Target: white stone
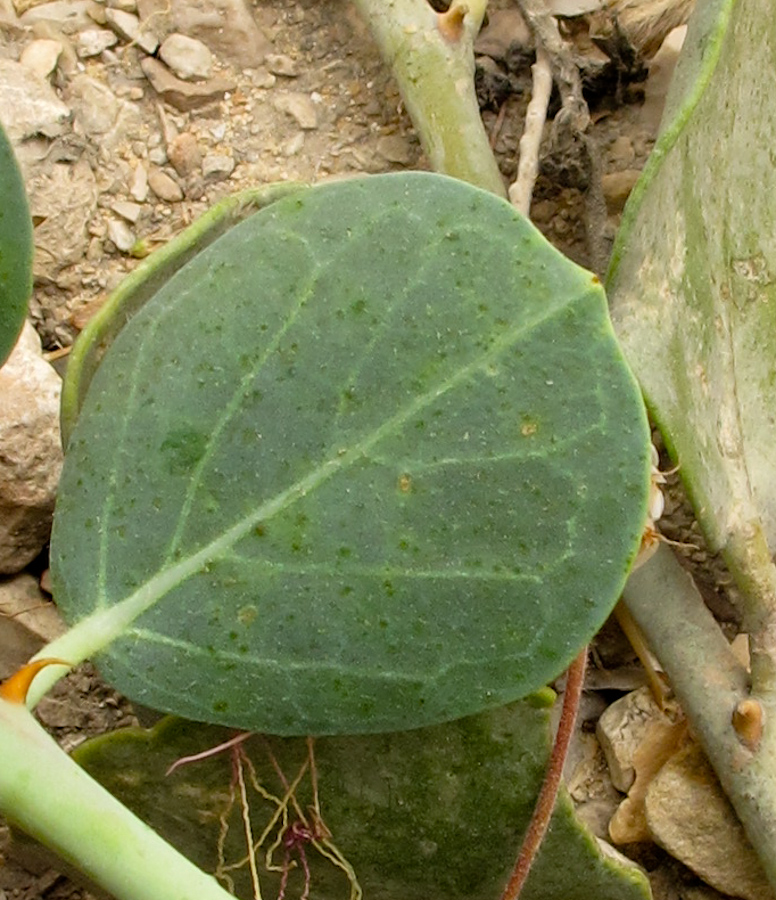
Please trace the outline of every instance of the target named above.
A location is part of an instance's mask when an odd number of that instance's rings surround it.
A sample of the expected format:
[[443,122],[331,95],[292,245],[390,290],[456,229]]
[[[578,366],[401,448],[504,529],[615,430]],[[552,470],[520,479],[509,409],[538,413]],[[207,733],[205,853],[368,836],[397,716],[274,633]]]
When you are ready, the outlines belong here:
[[119,101],[107,86],[86,74],[79,74],[71,81],[66,94],[66,98],[72,108],[76,126],[85,134],[92,137],[104,134],[110,130],[116,122],[119,111]]
[[201,167],[203,176],[208,182],[215,182],[227,179],[232,173],[235,167],[235,160],[230,156],[219,154],[208,154],[203,158]]
[[213,61],[212,54],[206,45],[200,41],[175,32],[165,39],[159,50],[160,57],[166,63],[176,76],[184,80],[206,80],[212,75]]
[[39,78],[23,65],[14,61],[0,58],[0,107],[3,123],[10,140],[15,143],[39,135],[47,137],[55,137],[64,133],[69,129],[70,110],[57,96],[49,84]]
[[290,92],[277,96],[273,102],[275,107],[278,111],[291,116],[303,130],[314,130],[317,126],[317,107],[308,95],[298,92]]
[[20,339],[0,372],[0,574],[10,574],[20,571],[39,554],[49,538],[56,494],[62,463],[59,423],[61,380],[52,367],[42,358],[40,340],[30,324],[26,322]]
[[219,58],[241,67],[258,67],[272,47],[256,23],[251,2],[244,0],[138,0],[139,14],[144,21],[151,21],[151,17],[159,18],[169,16],[172,30],[203,41]]
[[116,44],[118,39],[114,32],[106,29],[88,29],[78,34],[76,45],[76,49],[77,55],[81,58],[89,58],[98,56],[106,50]]
[[25,25],[32,26],[40,22],[49,22],[53,24],[64,34],[74,34],[89,27],[94,23],[89,14],[92,4],[92,0],[54,0],[54,2],[39,4],[28,9],[21,15],[20,19]]
[[59,58],[63,50],[63,46],[60,41],[49,39],[39,39],[33,41],[23,49],[19,62],[42,80],[46,80],[54,72]]
[[116,246],[122,252],[127,253],[135,246],[136,240],[136,236],[126,223],[118,219],[109,219],[108,224],[108,237]]
[[118,215],[127,221],[133,224],[137,222],[141,213],[142,208],[139,204],[127,201],[116,201],[111,205],[111,209]]
[[132,180],[129,189],[130,194],[137,203],[143,203],[147,199],[148,193],[148,174],[146,168],[142,163],[138,163],[134,170]]
[[159,43],[156,37],[147,29],[141,28],[140,21],[137,16],[119,9],[109,9],[105,10],[106,23],[121,37],[136,44],[148,54],[152,54],[157,50]]

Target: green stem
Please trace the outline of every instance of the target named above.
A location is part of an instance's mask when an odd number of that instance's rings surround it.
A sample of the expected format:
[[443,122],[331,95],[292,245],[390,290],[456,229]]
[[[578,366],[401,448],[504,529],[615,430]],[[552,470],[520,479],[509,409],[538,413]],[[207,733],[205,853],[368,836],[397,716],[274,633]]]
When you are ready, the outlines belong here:
[[433,169],[506,197],[506,190],[483,126],[474,88],[474,67],[473,42],[485,5],[477,2],[474,14],[466,11],[458,39],[444,37],[439,27],[442,16],[434,12],[425,0],[353,0],[368,24],[386,62],[390,65],[408,111]]
[[762,708],[763,734],[751,744],[733,726],[734,714],[751,700],[748,672],[736,659],[689,575],[683,570],[669,547],[661,546],[653,558],[631,574],[624,592],[625,603],[663,666],[692,726],[738,815],[772,885],[776,887],[776,704],[755,700]]
[[0,808],[8,820],[50,848],[119,900],[234,900],[212,876],[205,874],[117,801],[63,752],[22,705],[0,700],[0,745],[4,749],[0,770]]

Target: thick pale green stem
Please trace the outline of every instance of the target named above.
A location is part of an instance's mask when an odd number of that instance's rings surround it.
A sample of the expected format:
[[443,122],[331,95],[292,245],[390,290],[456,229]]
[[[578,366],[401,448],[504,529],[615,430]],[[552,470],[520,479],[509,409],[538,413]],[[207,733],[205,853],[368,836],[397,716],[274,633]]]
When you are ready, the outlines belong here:
[[4,754],[0,771],[0,808],[10,821],[51,849],[119,900],[234,900],[211,876],[205,874],[131,813],[79,767],[62,751],[22,705],[0,700],[0,745]]
[[419,137],[434,170],[458,178],[505,197],[506,190],[483,126],[474,88],[473,39],[484,12],[484,3],[465,4],[456,0],[447,14],[437,14],[425,0],[353,0],[368,24],[384,58],[390,66]]
[[[771,883],[776,891],[776,705],[750,695],[748,673],[735,658],[692,581],[668,547],[661,546],[653,558],[630,576],[624,592],[625,603],[663,666],[696,734],[702,745],[739,817]],[[733,727],[739,711],[751,711],[753,706],[763,731]]]

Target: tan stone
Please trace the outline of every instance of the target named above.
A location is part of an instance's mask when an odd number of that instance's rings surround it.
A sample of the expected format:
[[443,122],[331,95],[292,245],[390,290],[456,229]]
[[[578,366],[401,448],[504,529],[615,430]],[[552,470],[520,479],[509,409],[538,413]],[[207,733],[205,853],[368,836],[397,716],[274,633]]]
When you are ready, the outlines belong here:
[[50,534],[56,491],[62,464],[59,424],[59,407],[61,380],[51,366],[42,359],[39,338],[30,324],[25,322],[25,328],[13,352],[0,371],[0,575],[19,572],[40,553]]

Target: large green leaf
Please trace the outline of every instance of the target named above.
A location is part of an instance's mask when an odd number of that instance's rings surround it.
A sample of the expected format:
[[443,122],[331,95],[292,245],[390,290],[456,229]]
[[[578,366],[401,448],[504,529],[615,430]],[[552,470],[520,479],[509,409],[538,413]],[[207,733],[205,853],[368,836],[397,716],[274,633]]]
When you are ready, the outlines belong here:
[[9,141],[0,123],[0,366],[4,362],[14,345],[26,314],[27,306],[32,287],[32,224],[26,198],[25,187]]
[[774,475],[776,436],[776,206],[772,200],[776,193],[776,18],[768,0],[734,3],[730,0],[700,4],[689,29],[668,121],[657,147],[658,155],[632,209],[611,278],[612,317],[656,417],[676,457],[704,530],[714,548],[728,550],[735,558],[760,524],[772,551],[776,548],[776,479]]
[[172,277],[120,333],[96,373],[69,446],[55,523],[51,562],[58,604],[70,622],[82,622],[80,656],[105,648],[99,659],[104,674],[132,699],[189,717],[279,734],[346,733],[398,730],[448,720],[517,699],[558,675],[599,627],[616,600],[640,540],[649,472],[648,431],[639,394],[614,338],[597,278],[567,261],[503,200],[443,176],[415,173],[330,184],[279,200],[222,236]]
[[[422,730],[384,735],[317,739],[314,750],[321,813],[336,846],[351,865],[367,900],[497,900],[503,891],[543,775],[548,751],[548,698],[537,696],[495,711]],[[223,857],[228,865],[246,857],[246,846],[239,803],[227,813],[232,761],[228,752],[180,768],[166,777],[165,773],[173,761],[218,745],[231,736],[222,729],[168,718],[151,730],[129,729],[90,741],[75,753],[77,761],[163,836],[206,871],[217,870],[217,842],[223,819],[229,826]],[[528,900],[646,900],[650,895],[646,876],[635,867],[604,857],[589,833],[577,822],[567,798],[562,795],[523,896]],[[271,753],[290,784],[309,755],[304,739],[254,737],[243,745],[263,787],[280,800],[286,792],[269,758]],[[311,895],[322,900],[345,900],[350,895],[347,876],[308,843],[302,846],[311,871]],[[244,771],[254,838],[258,840],[278,806],[253,790],[246,764]],[[265,851],[284,831],[282,819],[256,854],[263,897],[277,897],[280,875],[265,868]],[[309,821],[313,796],[308,772],[294,791],[300,808]],[[300,897],[305,879],[296,849],[286,897]],[[253,897],[247,865],[231,871],[238,897]],[[283,846],[275,850],[274,861],[283,866]],[[288,825],[298,819],[298,813],[289,805]]]
[[63,442],[66,447],[94,374],[107,350],[121,329],[173,274],[198,253],[231,227],[277,199],[303,189],[301,185],[289,183],[278,183],[250,189],[228,197],[217,204],[174,239],[138,266],[118,287],[87,325],[82,338],[75,345],[68,361],[67,378],[63,387],[61,418]]

